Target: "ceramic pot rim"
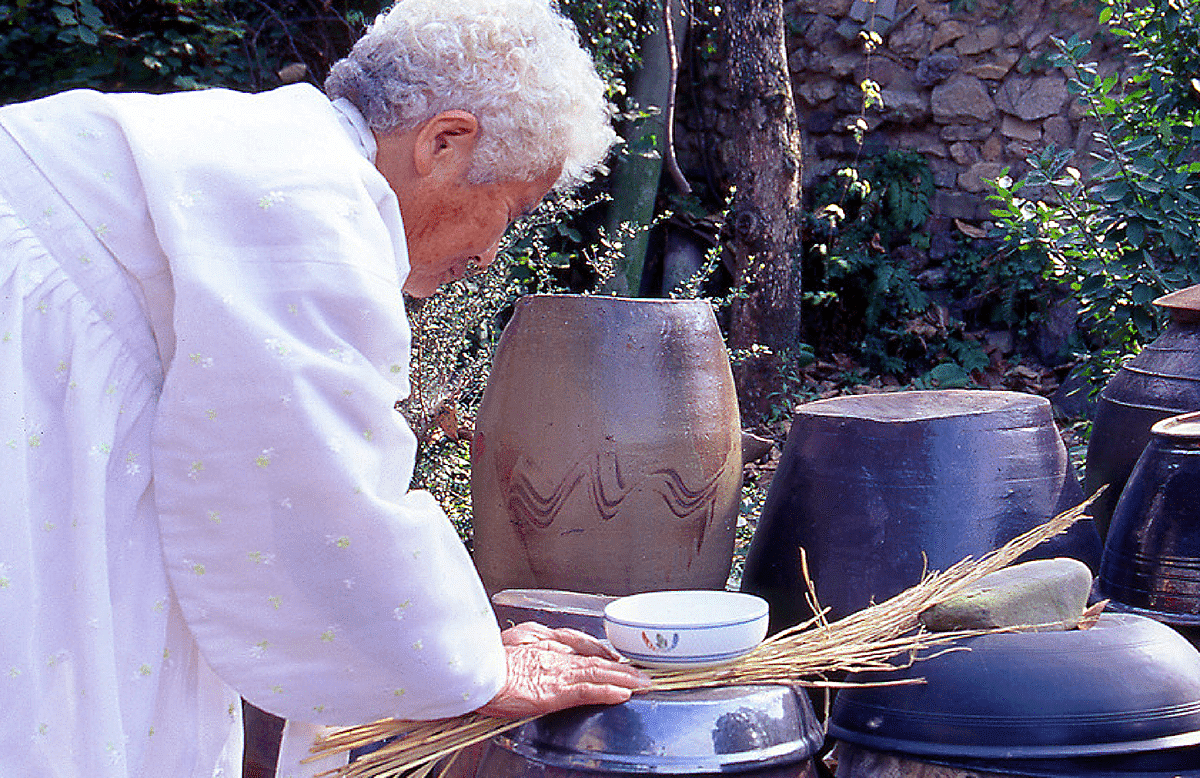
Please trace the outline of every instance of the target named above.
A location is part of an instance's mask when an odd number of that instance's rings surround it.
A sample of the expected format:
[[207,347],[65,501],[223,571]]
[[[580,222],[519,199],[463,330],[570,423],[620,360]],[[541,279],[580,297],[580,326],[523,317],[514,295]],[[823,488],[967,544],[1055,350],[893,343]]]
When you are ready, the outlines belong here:
[[707,301],[698,299],[680,298],[628,297],[592,294],[550,293],[532,293],[519,298],[518,303],[529,303],[542,300],[551,301],[579,301],[600,302],[625,305],[672,305],[695,306],[699,304],[711,306]]
[[[944,420],[970,424],[975,419],[994,427],[1004,415],[1030,414],[1051,420],[1049,400],[1040,396],[1007,390],[971,389],[928,389],[860,395],[848,395],[812,401],[796,407],[796,418],[842,419],[885,424],[891,426],[899,424],[927,424]],[[979,408],[975,400],[987,400],[991,405],[985,408]],[[893,408],[886,407],[888,402],[900,403],[900,407]]]
[[1161,296],[1152,301],[1153,305],[1173,310],[1192,312],[1200,312],[1200,285],[1193,285]]
[[1200,410],[1180,414],[1163,419],[1153,424],[1151,428],[1151,434],[1178,439],[1189,440],[1200,444]]

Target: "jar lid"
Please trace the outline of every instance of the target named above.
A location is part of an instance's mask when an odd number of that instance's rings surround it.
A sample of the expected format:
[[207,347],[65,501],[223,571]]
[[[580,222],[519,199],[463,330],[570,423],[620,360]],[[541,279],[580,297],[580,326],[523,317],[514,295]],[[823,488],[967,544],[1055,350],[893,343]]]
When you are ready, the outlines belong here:
[[1188,412],[1160,420],[1152,425],[1151,430],[1153,434],[1182,438],[1191,438],[1200,439],[1200,412]]
[[534,762],[556,767],[622,775],[647,773],[684,775],[737,773],[769,766],[795,763],[810,757],[823,745],[824,731],[805,693],[784,685],[746,685],[669,691],[651,691],[634,695],[627,703],[611,706],[585,706],[547,715],[494,739],[495,744]]
[[1200,312],[1200,285],[1194,285],[1161,296],[1153,301],[1153,305],[1174,310]]

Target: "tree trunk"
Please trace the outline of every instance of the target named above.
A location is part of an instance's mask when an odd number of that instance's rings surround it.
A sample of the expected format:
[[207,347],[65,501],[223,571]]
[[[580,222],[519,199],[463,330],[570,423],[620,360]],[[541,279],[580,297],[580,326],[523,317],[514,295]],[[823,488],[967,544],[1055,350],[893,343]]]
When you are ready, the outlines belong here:
[[724,166],[735,189],[729,220],[735,254],[735,281],[745,284],[746,295],[734,303],[730,335],[731,347],[745,350],[755,345],[767,346],[775,356],[742,361],[738,371],[739,394],[748,416],[764,412],[768,394],[779,389],[778,380],[783,358],[801,342],[800,322],[802,205],[802,145],[787,63],[782,0],[726,0],[718,30],[726,61],[726,85],[737,125],[723,146]]
[[613,277],[604,284],[603,291],[622,296],[639,296],[645,261],[650,239],[650,228],[655,216],[660,177],[666,160],[673,159],[673,152],[669,147],[673,117],[670,110],[672,69],[671,62],[681,51],[688,18],[683,12],[681,0],[664,0],[667,6],[663,13],[669,13],[674,22],[673,40],[669,40],[664,16],[642,43],[643,64],[633,78],[633,97],[640,107],[656,111],[654,115],[623,130],[628,142],[641,141],[640,136],[653,136],[657,139],[655,156],[632,155],[618,164],[613,175],[613,202],[609,209],[607,229],[610,235],[620,235],[626,224],[639,230],[624,240],[625,251]]

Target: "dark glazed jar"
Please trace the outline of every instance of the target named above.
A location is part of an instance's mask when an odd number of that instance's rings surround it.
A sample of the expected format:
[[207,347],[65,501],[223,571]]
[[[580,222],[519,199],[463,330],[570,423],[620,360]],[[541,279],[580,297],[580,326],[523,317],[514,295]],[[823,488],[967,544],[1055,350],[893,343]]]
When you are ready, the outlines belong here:
[[[833,621],[918,584],[925,570],[943,570],[969,555],[978,557],[1082,501],[1082,492],[1045,398],[1022,393],[975,390],[939,390],[848,396],[809,403],[798,407],[747,556],[741,589],[761,596],[770,603],[772,631],[792,625],[810,617],[801,548],[819,600]],[[1100,560],[1100,541],[1090,521],[1080,521],[1067,532],[1031,552],[1032,556],[1071,556],[1095,568]]]
[[1200,284],[1160,297],[1155,304],[1170,311],[1170,324],[1162,335],[1125,363],[1100,393],[1086,457],[1084,489],[1089,495],[1106,483],[1110,487],[1091,508],[1101,539],[1107,534],[1113,511],[1132,469],[1150,439],[1150,428],[1156,422],[1181,413],[1200,410]]
[[573,295],[532,295],[521,300],[502,335],[478,415],[472,447],[471,479],[475,564],[488,591],[536,588],[616,595],[659,589],[723,589],[730,570],[742,473],[740,420],[729,359],[710,304],[699,300],[632,299]]
[[813,758],[824,742],[824,730],[806,695],[783,685],[734,686],[673,691],[651,691],[635,695],[627,703],[611,706],[586,706],[550,714],[491,740],[485,748],[472,778],[633,778],[646,775],[706,776],[735,775],[739,778],[817,778]]
[[1098,584],[1100,592],[1126,608],[1174,625],[1200,626],[1200,411],[1169,418],[1152,425],[1150,440],[1136,464],[1118,501],[1105,547]]

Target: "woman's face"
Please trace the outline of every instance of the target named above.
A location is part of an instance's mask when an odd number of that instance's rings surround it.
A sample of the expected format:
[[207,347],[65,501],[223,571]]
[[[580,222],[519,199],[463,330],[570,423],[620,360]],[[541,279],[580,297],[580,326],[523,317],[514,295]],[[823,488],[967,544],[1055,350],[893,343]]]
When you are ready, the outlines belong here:
[[472,271],[487,267],[495,258],[502,235],[513,222],[534,209],[558,179],[561,169],[552,170],[536,180],[476,184],[467,180],[479,134],[479,123],[471,113],[454,109],[440,114],[413,129],[377,134],[378,148],[376,164],[398,198],[409,253],[410,273],[403,290],[413,297],[429,297],[440,285],[460,279]]
[[458,280],[470,273],[487,267],[495,258],[502,236],[515,220],[531,212],[540,202],[557,179],[559,171],[553,171],[540,179],[529,182],[506,182],[474,185],[462,177],[441,182],[435,187],[423,188],[419,196],[407,198],[400,203],[408,247],[411,270],[403,291],[414,297],[429,297],[443,284]]

